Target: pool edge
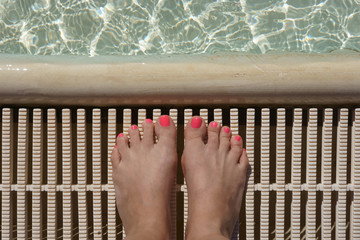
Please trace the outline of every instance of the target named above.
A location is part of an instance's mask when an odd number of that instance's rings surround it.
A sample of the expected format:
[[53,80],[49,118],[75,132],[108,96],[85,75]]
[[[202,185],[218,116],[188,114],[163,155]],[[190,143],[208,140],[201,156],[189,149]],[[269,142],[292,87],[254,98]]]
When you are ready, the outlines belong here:
[[360,54],[267,54],[265,55],[245,55],[213,56],[189,58],[178,57],[156,59],[140,58],[127,62],[122,59],[118,61],[114,58],[108,61],[93,60],[88,58],[68,58],[64,57],[59,61],[47,61],[46,57],[16,57],[0,60],[0,104],[43,105],[53,104],[95,106],[128,105],[183,105],[194,104],[198,105],[215,104],[345,104],[360,104]]

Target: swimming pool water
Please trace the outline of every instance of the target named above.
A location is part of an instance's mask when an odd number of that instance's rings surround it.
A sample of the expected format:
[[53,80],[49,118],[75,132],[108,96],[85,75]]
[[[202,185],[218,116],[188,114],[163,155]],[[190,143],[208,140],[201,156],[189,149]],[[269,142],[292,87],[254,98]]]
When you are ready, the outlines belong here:
[[0,0],[0,53],[44,55],[128,55],[200,54],[205,53],[265,53],[273,51],[317,53],[326,53],[338,50],[360,51],[360,0],[236,0],[81,0]]

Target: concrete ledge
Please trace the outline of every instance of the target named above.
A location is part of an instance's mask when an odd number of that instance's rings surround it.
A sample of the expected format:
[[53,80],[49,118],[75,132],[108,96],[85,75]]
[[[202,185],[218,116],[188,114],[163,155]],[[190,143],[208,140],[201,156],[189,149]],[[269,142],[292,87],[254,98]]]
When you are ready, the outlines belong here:
[[230,104],[360,104],[360,54],[350,53],[338,54],[294,54],[290,55],[284,54],[214,56],[138,57],[98,57],[94,58],[66,56],[30,56],[0,55],[0,104],[43,105],[56,104],[94,106],[125,105],[149,105]]

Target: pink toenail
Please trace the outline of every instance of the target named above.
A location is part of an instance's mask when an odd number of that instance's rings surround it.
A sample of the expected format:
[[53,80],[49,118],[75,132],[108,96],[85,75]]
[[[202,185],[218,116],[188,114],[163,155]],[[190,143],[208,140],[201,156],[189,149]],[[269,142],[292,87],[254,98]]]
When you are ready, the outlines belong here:
[[242,140],[241,139],[241,137],[239,136],[235,136],[235,140],[238,141]]
[[243,148],[243,152],[246,152],[246,150],[247,149]]
[[224,127],[224,131],[225,133],[229,133],[230,132],[230,128],[226,127]]
[[138,128],[137,127],[136,125],[132,125],[131,128],[132,129],[134,130]]
[[152,120],[150,119],[146,119],[146,123],[152,123]]
[[202,119],[199,117],[194,117],[193,119],[192,117],[191,126],[193,128],[200,128],[202,124]]
[[216,128],[218,125],[218,123],[216,122],[212,122],[211,121],[210,126]]
[[124,136],[123,132],[122,134],[121,132],[118,136],[119,138]]
[[160,117],[160,125],[164,127],[169,126],[170,124],[170,119],[168,115],[164,115]]

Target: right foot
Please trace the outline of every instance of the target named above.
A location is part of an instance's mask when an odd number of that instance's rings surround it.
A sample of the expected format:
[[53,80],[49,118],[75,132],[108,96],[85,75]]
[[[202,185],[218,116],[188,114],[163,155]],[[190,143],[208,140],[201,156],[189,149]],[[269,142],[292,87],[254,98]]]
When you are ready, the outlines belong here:
[[246,184],[246,176],[248,164],[248,159],[243,147],[242,139],[238,135],[231,137],[231,133],[229,127],[221,127],[217,122],[211,122],[207,129],[204,121],[199,117],[193,117],[188,123],[185,129],[185,145],[182,157],[182,166],[188,188],[189,206],[189,214],[186,231],[187,239],[194,239],[198,240],[205,239],[230,239],[240,211],[243,194]]
[[[143,126],[144,132],[142,140],[138,128],[134,125],[129,131],[130,140],[126,134],[119,134],[116,141],[116,146],[112,153],[113,179],[116,195],[116,204],[126,232],[127,240],[142,239],[156,240],[169,239],[170,225],[170,193],[175,180],[177,156],[176,147],[176,129],[172,120],[166,115],[162,115],[155,124],[150,120],[144,121]],[[158,138],[158,143],[153,142],[155,134]]]

